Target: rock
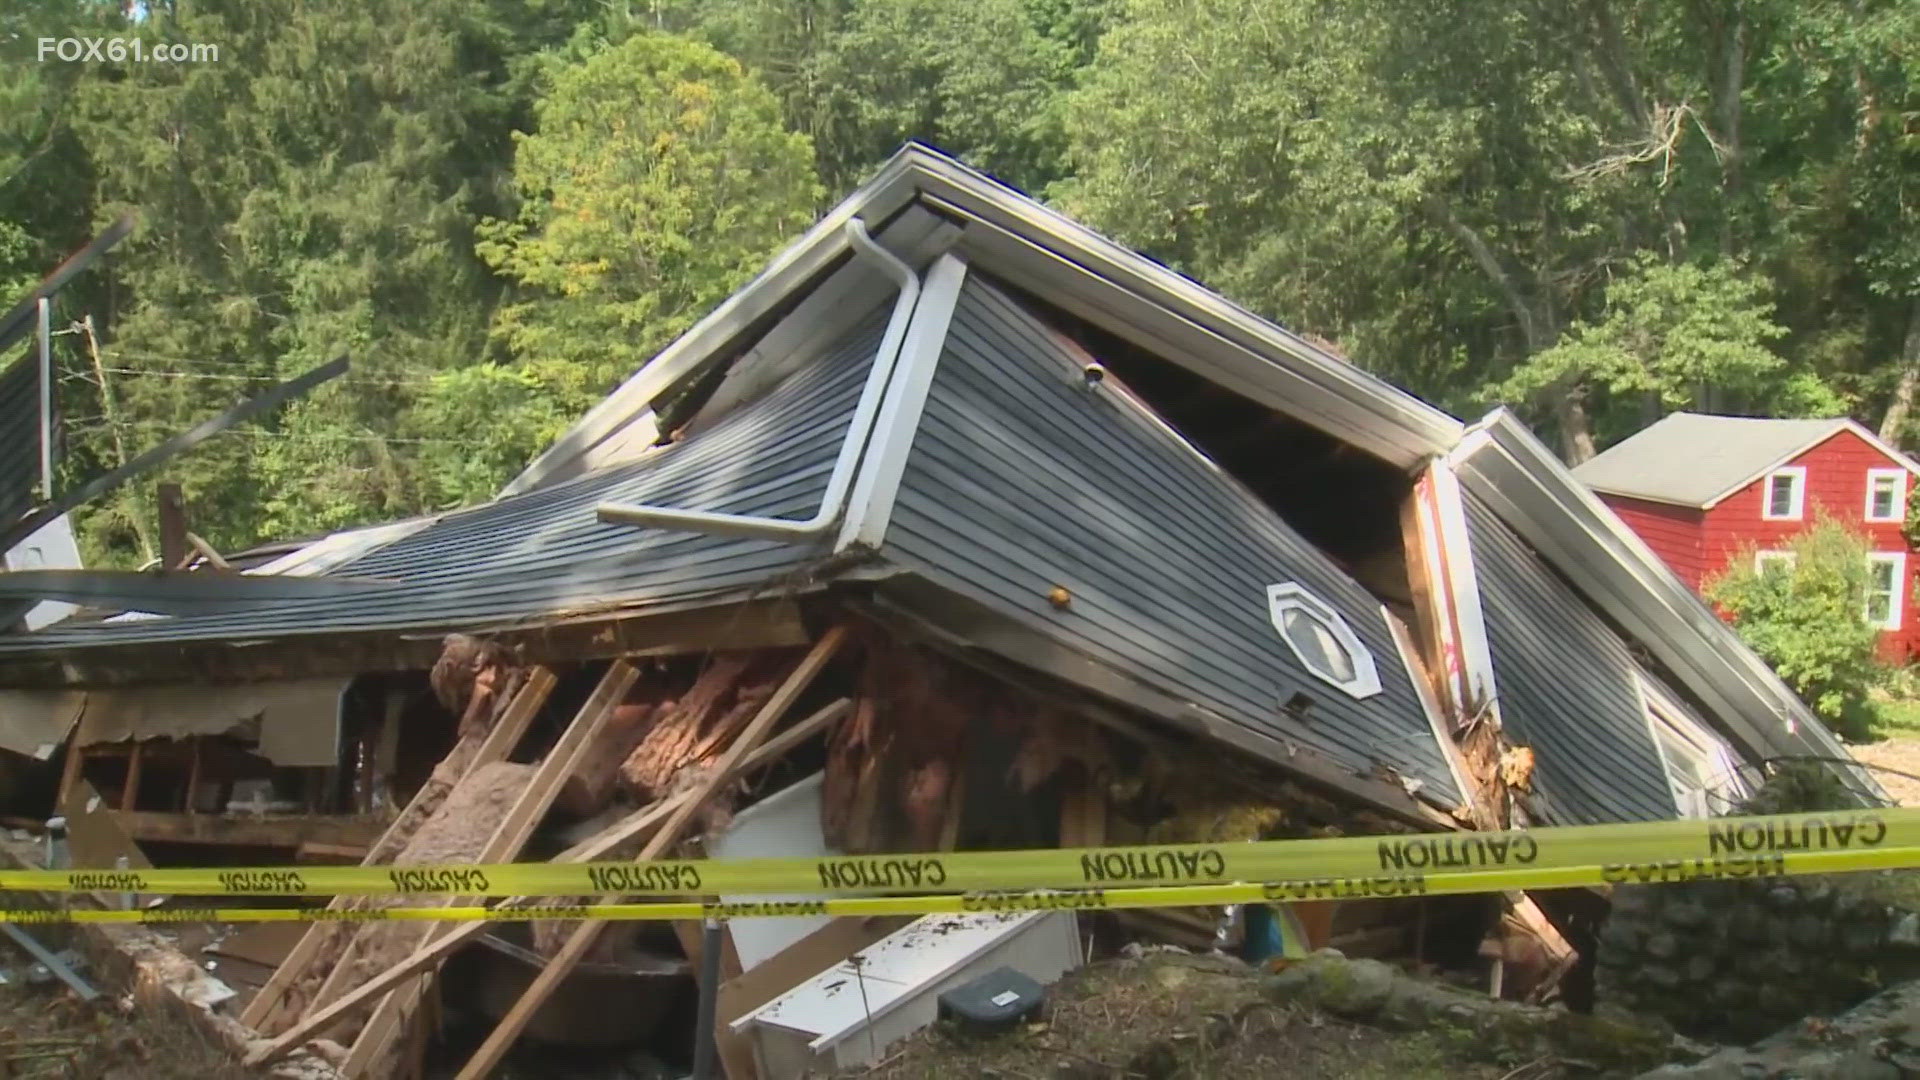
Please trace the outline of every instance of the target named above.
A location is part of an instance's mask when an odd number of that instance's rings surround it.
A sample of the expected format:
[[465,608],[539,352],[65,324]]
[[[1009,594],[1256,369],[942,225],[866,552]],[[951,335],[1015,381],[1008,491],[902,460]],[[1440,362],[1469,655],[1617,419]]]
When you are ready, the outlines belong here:
[[1840,946],[1845,952],[1864,957],[1869,957],[1878,953],[1883,945],[1883,937],[1878,928],[1873,926],[1852,924],[1843,926],[1840,935]]
[[1660,931],[1648,935],[1644,944],[1644,949],[1648,955],[1664,960],[1674,958],[1680,952],[1680,943],[1677,936],[1668,932]]
[[1671,990],[1679,986],[1683,981],[1680,972],[1669,966],[1660,964],[1652,964],[1644,966],[1639,976],[1643,982],[1664,990]]
[[1682,929],[1695,929],[1706,925],[1710,919],[1710,914],[1704,903],[1692,898],[1681,898],[1667,904],[1664,913],[1665,920],[1669,925]]
[[1769,888],[1766,894],[1766,901],[1774,910],[1783,912],[1791,910],[1799,906],[1801,897],[1798,889],[1789,884],[1781,884]]
[[1686,981],[1700,983],[1709,981],[1714,975],[1718,966],[1712,955],[1694,955],[1686,960],[1683,968]]
[[1292,965],[1264,981],[1263,990],[1270,999],[1278,1001],[1297,1001],[1317,1006],[1334,1015],[1352,1019],[1367,1019],[1377,1014],[1393,993],[1398,973],[1388,965],[1374,960],[1350,961],[1317,953],[1307,959]]
[[1792,922],[1790,933],[1790,940],[1802,947],[1811,949],[1818,948],[1826,942],[1828,935],[1828,925],[1826,919],[1819,915],[1810,913],[1798,916]]
[[1910,912],[1899,916],[1886,936],[1886,940],[1888,944],[1906,947],[1920,947],[1920,914]]

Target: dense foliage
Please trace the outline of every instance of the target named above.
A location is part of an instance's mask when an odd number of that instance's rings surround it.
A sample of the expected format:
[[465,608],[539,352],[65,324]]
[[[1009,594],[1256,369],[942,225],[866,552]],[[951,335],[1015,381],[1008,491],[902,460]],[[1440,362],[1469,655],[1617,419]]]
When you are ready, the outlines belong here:
[[[59,337],[69,474],[90,475],[275,379],[348,351],[356,372],[274,417],[216,440],[166,469],[185,488],[195,529],[222,547],[452,506],[486,496],[590,402],[729,290],[909,137],[953,152],[1444,406],[1469,415],[1508,403],[1578,459],[1675,408],[1805,415],[1847,413],[1911,445],[1920,380],[1920,128],[1920,0],[843,0],[157,0],[35,0],[0,12],[0,289],[20,289],[122,208],[139,209],[138,234],[62,297],[60,322],[94,324]],[[80,520],[90,558],[136,564],[154,550],[151,478],[91,508]],[[217,63],[38,62],[38,38],[72,35],[216,44]]]
[[1873,693],[1887,675],[1876,654],[1879,633],[1866,616],[1867,570],[1865,542],[1833,519],[1824,517],[1790,544],[1792,566],[1776,561],[1760,568],[1751,549],[1735,559],[1724,573],[1707,583],[1706,596],[1729,614],[1740,637],[1765,660],[1839,733],[1857,741],[1871,736],[1878,715]]

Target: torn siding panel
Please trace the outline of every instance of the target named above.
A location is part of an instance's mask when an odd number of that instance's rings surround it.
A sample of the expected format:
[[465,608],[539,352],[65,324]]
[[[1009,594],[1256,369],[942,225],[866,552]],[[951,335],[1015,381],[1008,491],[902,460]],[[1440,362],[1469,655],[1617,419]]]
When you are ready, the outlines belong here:
[[256,744],[260,755],[283,767],[330,767],[338,764],[340,700],[349,680],[338,677],[218,686],[151,686],[122,689],[100,689],[85,691],[87,719],[83,745],[154,739],[175,739],[236,734]]
[[[1081,355],[1061,343],[1040,321],[993,288],[971,278],[963,291],[911,453],[882,555],[938,584],[1005,614],[1085,655],[1267,737],[1311,748],[1360,774],[1382,764],[1425,782],[1425,794],[1452,803],[1460,796],[1384,620],[1380,603],[1252,495],[1114,387],[1084,388]],[[1273,628],[1266,593],[1268,585],[1295,581],[1337,608],[1372,653],[1383,685],[1380,693],[1358,700],[1310,674]],[[1298,691],[1314,701],[1305,724],[1284,715],[1281,705]],[[1048,601],[1056,585],[1072,597],[1064,611]]]
[[766,594],[821,553],[815,548],[773,541],[654,530],[597,521],[594,508],[601,501],[657,504],[682,508],[805,519],[817,509],[880,340],[884,312],[878,312],[843,336],[838,346],[766,397],[732,414],[698,437],[655,451],[645,459],[450,515],[331,570],[339,575],[399,581],[402,587],[344,600],[291,601],[232,614],[65,628],[0,638],[0,654],[55,646],[244,638],[249,640],[323,633],[473,626],[507,619]]
[[0,749],[47,761],[66,740],[86,707],[86,694],[77,690],[36,690],[10,689],[0,691]]
[[1556,825],[1671,818],[1677,814],[1637,687],[1634,660],[1622,639],[1473,492],[1466,499],[1475,570],[1479,581],[1503,723],[1511,742],[1535,749],[1533,808]]

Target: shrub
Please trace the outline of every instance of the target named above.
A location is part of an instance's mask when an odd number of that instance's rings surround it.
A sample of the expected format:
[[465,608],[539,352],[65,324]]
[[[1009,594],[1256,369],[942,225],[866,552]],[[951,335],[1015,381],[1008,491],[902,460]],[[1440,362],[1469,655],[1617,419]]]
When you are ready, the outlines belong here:
[[1832,519],[1824,516],[1792,542],[1793,565],[1757,570],[1751,548],[1705,586],[1705,595],[1729,615],[1738,633],[1838,734],[1856,741],[1868,738],[1877,719],[1877,706],[1869,694],[1887,675],[1877,656],[1878,631],[1866,620],[1867,548],[1863,540]]

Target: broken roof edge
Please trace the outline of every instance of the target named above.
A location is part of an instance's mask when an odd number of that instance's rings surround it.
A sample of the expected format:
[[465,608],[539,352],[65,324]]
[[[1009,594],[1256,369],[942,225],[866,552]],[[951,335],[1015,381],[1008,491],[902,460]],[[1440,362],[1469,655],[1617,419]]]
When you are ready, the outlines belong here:
[[1087,655],[990,608],[916,574],[902,573],[878,584],[866,598],[849,600],[853,608],[883,619],[903,620],[924,640],[963,657],[982,656],[1095,697],[1106,704],[1161,721],[1170,731],[1204,739],[1323,788],[1366,803],[1369,807],[1417,827],[1459,829],[1462,823],[1450,813],[1455,804],[1438,802],[1387,780],[1357,772],[1313,749],[1262,734]]
[[798,593],[770,596],[727,593],[650,605],[628,605],[543,616],[308,633],[244,639],[214,636],[181,640],[121,640],[108,637],[46,645],[33,651],[0,655],[0,686],[23,689],[52,689],[176,683],[186,680],[241,683],[300,677],[428,669],[437,657],[446,634],[458,632],[521,647],[532,662],[559,662],[706,651],[719,648],[784,647],[805,642],[800,602],[826,585],[820,582]]
[[[772,315],[849,250],[843,231],[848,220],[887,221],[918,200],[939,211],[1005,235],[1183,322],[1215,341],[1265,365],[1240,370],[1243,386],[1223,381],[1221,367],[1200,365],[1180,350],[1162,351],[1162,357],[1236,393],[1247,394],[1246,380],[1266,385],[1270,397],[1296,392],[1304,380],[1353,418],[1332,426],[1313,409],[1298,409],[1299,418],[1350,441],[1355,431],[1383,424],[1392,429],[1362,448],[1403,465],[1449,450],[1465,428],[1458,419],[1228,300],[1175,271],[1106,238],[1008,186],[925,145],[908,142],[870,179],[779,254],[761,273],[668,346],[592,409],[500,492],[504,497],[537,487],[647,410],[661,393],[732,346],[757,323]],[[1004,254],[982,245],[969,250],[969,261],[987,274],[1001,275]],[[1133,323],[1109,302],[1104,313]]]
[[[1451,457],[1462,478],[1497,514],[1592,603],[1643,646],[1707,707],[1708,716],[1752,758],[1806,757],[1851,759],[1844,745],[1787,685],[1601,501],[1591,492],[1504,406],[1471,427]],[[1860,769],[1841,774],[1852,791],[1863,799],[1885,799],[1879,785]]]

